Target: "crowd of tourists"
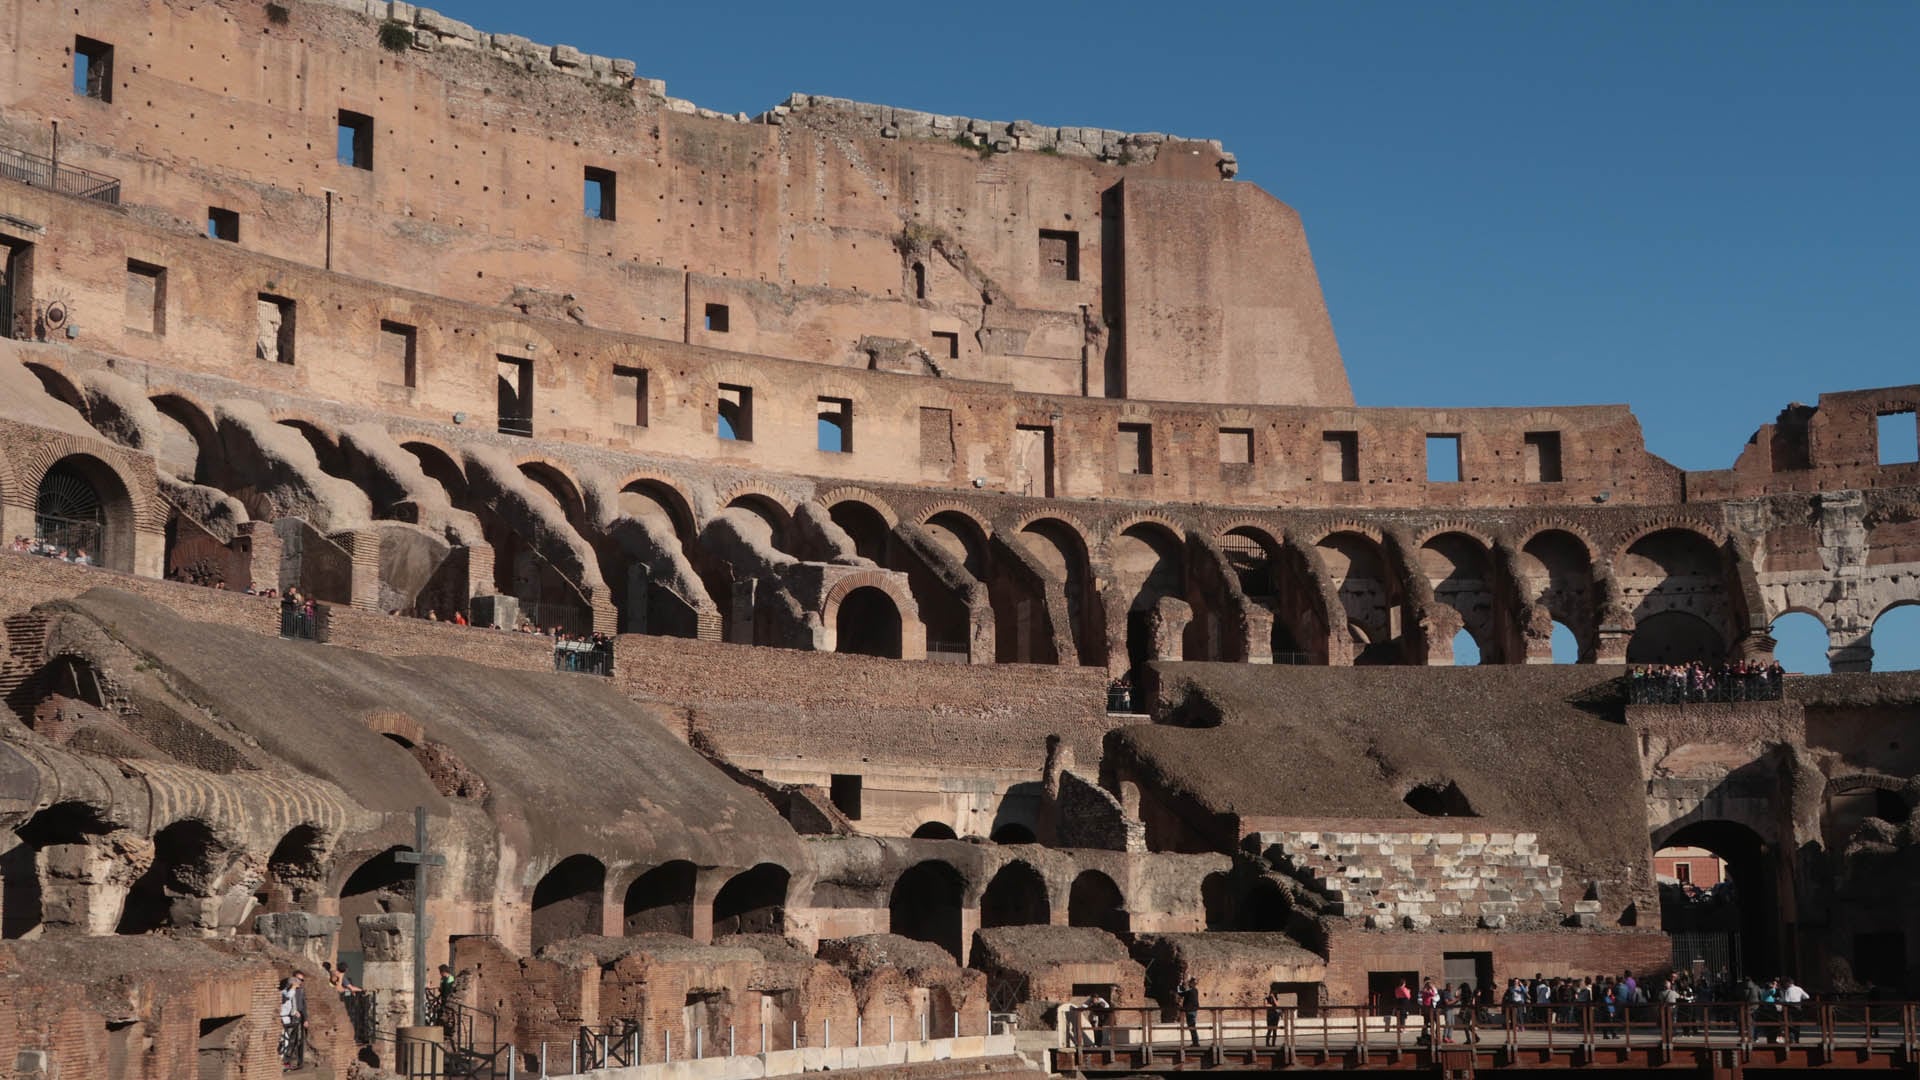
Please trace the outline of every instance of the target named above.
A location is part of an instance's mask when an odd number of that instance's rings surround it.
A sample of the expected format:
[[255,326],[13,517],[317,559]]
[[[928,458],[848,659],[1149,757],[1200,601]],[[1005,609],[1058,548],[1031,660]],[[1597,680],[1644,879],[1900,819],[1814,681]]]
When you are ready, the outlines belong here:
[[10,550],[15,553],[51,558],[78,565],[93,565],[93,559],[84,546],[64,546],[39,537],[16,536],[10,544]]
[[1621,1038],[1626,1025],[1649,1006],[1673,1006],[1677,1030],[1686,1034],[1707,1022],[1712,1004],[1748,1005],[1752,1039],[1772,1037],[1792,1042],[1800,1037],[1795,1006],[1809,1002],[1812,996],[1790,978],[1779,977],[1762,984],[1752,979],[1735,980],[1723,972],[1717,976],[1680,973],[1642,982],[1626,970],[1619,976],[1510,978],[1502,989],[1489,985],[1476,990],[1465,981],[1455,987],[1427,978],[1416,992],[1405,979],[1394,989],[1393,1014],[1396,1030],[1403,1030],[1416,1009],[1425,1021],[1423,1039],[1478,1041],[1477,1028],[1510,1025],[1520,1032],[1535,1027],[1582,1025],[1582,1014],[1591,1012],[1593,1029],[1603,1039]]
[[1741,660],[1714,664],[1696,661],[1684,664],[1636,666],[1629,673],[1629,701],[1633,704],[1680,704],[1704,702],[1733,702],[1778,700],[1782,696],[1784,669],[1776,662]]

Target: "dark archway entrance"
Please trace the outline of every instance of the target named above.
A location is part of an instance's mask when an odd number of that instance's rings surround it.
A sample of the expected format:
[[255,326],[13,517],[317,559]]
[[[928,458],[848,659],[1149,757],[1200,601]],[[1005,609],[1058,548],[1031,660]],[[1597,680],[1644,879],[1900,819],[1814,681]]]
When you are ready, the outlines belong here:
[[173,905],[185,898],[210,895],[215,879],[223,868],[227,849],[205,822],[189,819],[170,824],[154,835],[154,863],[130,888],[116,933],[138,935],[176,924]]
[[946,840],[957,840],[957,834],[952,827],[942,822],[926,822],[917,827],[910,836],[915,839]]
[[915,865],[902,874],[893,887],[889,902],[889,930],[894,934],[938,945],[958,959],[962,954],[962,912],[965,882],[958,870],[943,861],[927,861]]
[[790,880],[790,873],[778,864],[761,864],[734,876],[720,890],[713,901],[713,933],[716,938],[731,934],[761,933],[778,935],[784,933],[784,907]]
[[897,659],[901,657],[902,617],[892,598],[878,588],[861,587],[851,591],[839,605],[836,623],[836,652]]
[[1109,876],[1097,870],[1086,870],[1076,877],[1070,889],[1068,920],[1070,926],[1100,928],[1116,934],[1128,933],[1129,923],[1121,891]]
[[1736,976],[1750,975],[1760,978],[1786,972],[1780,894],[1781,870],[1778,852],[1747,826],[1729,821],[1705,821],[1687,825],[1659,840],[1658,848],[1689,847],[1705,849],[1726,862],[1728,880],[1715,888],[1703,891],[1678,885],[1661,885],[1661,925],[1673,940],[1675,970],[1688,970],[1699,961],[1716,971],[1720,960]]
[[1046,885],[1039,873],[1028,863],[1018,861],[1007,864],[995,875],[982,896],[980,924],[982,928],[1024,925],[1046,925],[1049,921],[1049,909]]
[[533,891],[531,947],[536,952],[547,944],[583,935],[597,935],[603,931],[602,914],[606,871],[603,863],[592,856],[577,854],[563,860],[539,880]]
[[623,907],[624,934],[670,933],[692,937],[694,925],[693,909],[697,870],[692,862],[677,860],[649,870],[634,881],[626,890]]
[[89,564],[130,571],[132,567],[132,506],[124,484],[107,464],[89,455],[75,454],[58,461],[43,475],[35,496],[34,537],[60,552],[71,552],[77,558],[83,554]]

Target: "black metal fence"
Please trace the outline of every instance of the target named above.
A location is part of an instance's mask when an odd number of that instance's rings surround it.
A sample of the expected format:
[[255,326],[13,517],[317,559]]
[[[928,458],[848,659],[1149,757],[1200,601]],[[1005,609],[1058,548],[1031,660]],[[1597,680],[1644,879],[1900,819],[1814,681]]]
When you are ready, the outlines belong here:
[[61,194],[96,200],[111,205],[119,205],[121,180],[83,169],[57,164],[50,158],[11,148],[0,148],[0,177],[31,186],[45,188]]
[[1635,705],[1777,701],[1783,697],[1783,673],[1778,667],[1685,666],[1634,668],[1627,677],[1628,702]]
[[556,671],[591,674],[610,677],[613,673],[613,644],[610,640],[592,641],[563,641],[555,641],[554,663]]
[[287,639],[320,642],[326,641],[326,609],[320,605],[309,603],[298,603],[284,599],[281,605],[280,636]]

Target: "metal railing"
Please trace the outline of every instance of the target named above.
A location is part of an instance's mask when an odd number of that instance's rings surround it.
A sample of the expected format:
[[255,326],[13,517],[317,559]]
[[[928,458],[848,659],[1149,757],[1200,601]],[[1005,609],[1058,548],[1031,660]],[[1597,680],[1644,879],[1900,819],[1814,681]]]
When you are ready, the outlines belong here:
[[500,434],[524,437],[531,437],[533,433],[533,418],[529,416],[503,416],[498,417],[497,430]]
[[855,1018],[851,1026],[843,1021],[837,1028],[831,1020],[768,1022],[742,1028],[731,1025],[710,1034],[702,1027],[695,1027],[690,1038],[662,1028],[651,1041],[638,1021],[623,1018],[602,1026],[582,1025],[571,1042],[526,1047],[519,1060],[526,1063],[528,1075],[537,1061],[540,1075],[555,1076],[580,1074],[600,1069],[721,1058],[750,1057],[803,1049],[846,1050],[959,1037],[966,1028],[959,1013],[937,1016],[922,1014],[907,1017]]
[[119,179],[72,166],[58,164],[51,158],[12,148],[0,148],[0,177],[31,186],[48,189],[60,194],[95,200],[111,205],[119,205],[121,183]]
[[497,1015],[430,996],[428,1013],[442,1032],[443,1040],[416,1037],[400,1031],[394,1034],[394,1071],[407,1080],[495,1080],[512,1074],[513,1047],[499,1041]]
[[1585,1003],[1393,1010],[1364,1006],[1321,1006],[1316,1008],[1208,1007],[1189,1015],[1157,1007],[1109,1007],[1094,1015],[1077,1009],[1064,1021],[1060,1067],[1135,1070],[1162,1060],[1180,1061],[1196,1052],[1252,1069],[1306,1064],[1341,1068],[1371,1055],[1436,1052],[1452,1044],[1466,1050],[1501,1050],[1509,1063],[1554,1064],[1555,1055],[1570,1054],[1569,1063],[1592,1063],[1596,1056],[1652,1053],[1663,1060],[1678,1051],[1750,1053],[1772,1047],[1787,1055],[1813,1053],[1828,1061],[1845,1051],[1853,1062],[1891,1067],[1920,1055],[1919,1006],[1912,1003],[1809,1002],[1801,1004],[1698,1003],[1625,1005]]
[[610,677],[613,673],[613,643],[609,641],[590,642],[574,641],[555,641],[554,646],[554,665],[557,672],[584,673]]
[[1781,700],[1783,696],[1783,679],[1780,673],[1757,672],[1735,673],[1719,670],[1708,670],[1702,678],[1690,679],[1684,674],[1636,670],[1626,677],[1628,702],[1633,705],[1752,702]]
[[289,639],[322,642],[326,641],[326,610],[321,605],[296,603],[290,600],[282,600],[280,615],[280,637]]

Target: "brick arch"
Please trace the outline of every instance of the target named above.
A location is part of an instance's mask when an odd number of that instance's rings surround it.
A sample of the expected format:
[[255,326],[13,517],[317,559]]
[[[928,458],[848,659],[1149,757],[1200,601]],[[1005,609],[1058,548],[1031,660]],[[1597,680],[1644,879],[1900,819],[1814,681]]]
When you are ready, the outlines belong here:
[[1516,530],[1513,537],[1515,549],[1522,551],[1535,539],[1549,532],[1560,532],[1568,534],[1581,543],[1587,554],[1589,567],[1597,570],[1604,562],[1602,546],[1585,527],[1565,518],[1551,517],[1539,521],[1524,530]]
[[1388,542],[1385,529],[1353,519],[1337,519],[1328,523],[1308,534],[1311,538],[1307,542],[1316,547],[1320,546],[1328,539],[1340,533],[1353,533],[1365,537],[1380,547],[1385,556]]
[[689,536],[697,531],[698,515],[696,511],[696,502],[684,486],[672,476],[659,470],[645,469],[625,474],[617,485],[616,492],[626,492],[638,485],[653,485],[665,490],[675,504],[666,507],[677,528],[684,526]]
[[847,381],[835,375],[822,375],[813,379],[809,385],[809,393],[815,397],[829,397],[846,399],[860,405],[870,404],[870,394],[859,384]]
[[1480,543],[1490,556],[1495,544],[1495,536],[1482,530],[1464,519],[1452,518],[1432,523],[1420,531],[1412,534],[1411,541],[1414,548],[1420,548],[1436,537],[1451,533],[1458,533],[1469,537]]
[[1061,525],[1077,538],[1081,546],[1083,557],[1091,558],[1100,547],[1092,541],[1093,532],[1076,516],[1049,508],[1028,512],[1017,519],[1008,531],[1009,535],[1018,535],[1025,532],[1028,528],[1042,521],[1052,521]]
[[904,621],[908,617],[917,617],[917,605],[908,590],[897,581],[898,576],[884,571],[874,570],[849,575],[841,579],[830,588],[822,600],[821,617],[824,625],[837,627],[837,618],[840,606],[848,594],[860,588],[870,587],[878,589],[893,599]]
[[397,736],[417,746],[428,740],[423,725],[409,714],[390,711],[378,711],[362,715],[361,722],[371,732],[380,736]]
[[889,502],[867,489],[856,486],[840,486],[814,495],[813,501],[829,511],[837,504],[844,502],[856,502],[866,506],[882,518],[890,529],[898,525],[900,517]]
[[758,501],[772,506],[778,513],[780,520],[775,523],[782,535],[791,524],[792,517],[799,504],[797,500],[773,487],[754,481],[743,481],[726,491],[720,498],[714,512],[715,516],[742,500]]
[[[528,466],[553,473],[555,478],[565,484],[564,499],[559,499],[563,513],[577,529],[584,523],[586,503],[585,487],[568,466],[550,455],[536,453],[516,455],[513,459],[513,466],[516,472],[542,490],[552,494],[545,482],[536,475],[527,471]],[[577,524],[576,515],[581,519]]]
[[1617,564],[1627,553],[1632,546],[1641,540],[1660,532],[1671,530],[1693,532],[1705,539],[1716,549],[1722,548],[1727,540],[1722,530],[1703,519],[1681,515],[1664,515],[1643,523],[1633,531],[1622,536],[1609,550],[1610,561]]
[[[487,359],[502,355],[520,358],[538,360],[542,354],[552,354],[560,351],[554,342],[530,323],[503,319],[487,323],[473,329],[472,336],[492,353]],[[524,348],[529,342],[535,347],[530,350]]]
[[989,539],[995,534],[991,521],[968,505],[957,501],[945,501],[931,504],[922,507],[913,515],[923,527],[935,517],[945,513],[955,513],[970,520],[978,528],[983,539]]
[[1191,529],[1187,526],[1177,522],[1166,516],[1152,512],[1138,512],[1118,520],[1107,532],[1103,538],[1102,549],[1107,550],[1130,530],[1141,525],[1158,525],[1168,530],[1176,544],[1184,544]]
[[1228,536],[1244,531],[1255,534],[1252,538],[1266,549],[1270,557],[1276,553],[1284,543],[1284,528],[1278,528],[1264,519],[1247,516],[1236,516],[1223,522],[1212,532],[1216,543]]
[[45,477],[58,464],[72,460],[97,479],[89,479],[99,489],[105,481],[106,490],[98,490],[106,509],[105,536],[107,549],[100,564],[107,568],[159,577],[168,505],[159,497],[153,469],[131,469],[127,454],[111,444],[64,434],[42,435],[42,440],[27,446],[16,458],[17,482],[11,496],[25,523],[32,523]]

